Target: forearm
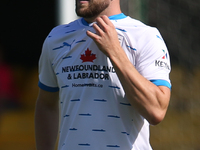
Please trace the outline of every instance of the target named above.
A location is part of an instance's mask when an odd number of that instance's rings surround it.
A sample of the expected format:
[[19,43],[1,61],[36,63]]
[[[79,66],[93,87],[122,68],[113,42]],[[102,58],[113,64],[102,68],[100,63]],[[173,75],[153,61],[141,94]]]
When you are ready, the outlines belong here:
[[54,150],[57,138],[59,121],[59,112],[58,105],[52,108],[45,105],[41,102],[37,102],[36,106],[35,115],[35,130],[36,144],[37,150]]
[[116,52],[118,52],[119,53],[110,55],[109,57],[113,65],[123,87],[127,97],[133,107],[145,118],[152,124],[156,124],[160,122],[164,117],[167,109],[169,100],[168,101],[168,96],[166,96],[164,92],[157,86],[152,83],[142,76],[135,68],[129,60],[123,50],[119,50]]

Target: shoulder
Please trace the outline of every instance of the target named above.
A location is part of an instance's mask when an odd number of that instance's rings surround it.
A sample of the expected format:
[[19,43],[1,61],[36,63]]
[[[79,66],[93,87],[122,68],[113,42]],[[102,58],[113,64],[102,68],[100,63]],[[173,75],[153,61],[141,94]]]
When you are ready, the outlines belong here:
[[76,20],[71,22],[67,24],[65,24],[59,25],[55,27],[50,31],[49,36],[50,37],[51,37],[58,34],[66,33],[71,30],[71,31],[74,30],[78,29],[80,26],[80,19],[78,19]]
[[129,31],[132,33],[130,34],[134,34],[137,39],[138,42],[141,43],[139,42],[146,44],[150,42],[155,41],[163,43],[164,41],[161,35],[159,30],[155,27],[154,27],[147,25],[140,21],[135,19],[133,19],[129,17],[130,18],[126,18],[130,20],[129,26],[135,26],[131,28],[133,29]]
[[128,17],[126,18],[129,20],[130,20],[129,26],[134,26],[136,30],[142,34],[140,35],[147,36],[153,35],[155,34],[159,34],[159,30],[155,27],[150,26],[138,20]]
[[116,20],[113,21],[114,25],[123,27],[129,29],[141,28],[142,29],[148,28],[149,26],[138,20],[130,17],[128,16],[122,19]]
[[153,35],[154,36],[158,36],[156,35],[160,36],[159,30],[157,28],[149,26],[142,22],[136,19],[130,18],[132,17],[127,16],[127,17],[122,19],[113,21],[113,22],[116,27],[116,29],[122,29],[120,30],[126,32],[129,36],[130,38],[130,36],[137,39],[143,38],[147,39],[151,39]]

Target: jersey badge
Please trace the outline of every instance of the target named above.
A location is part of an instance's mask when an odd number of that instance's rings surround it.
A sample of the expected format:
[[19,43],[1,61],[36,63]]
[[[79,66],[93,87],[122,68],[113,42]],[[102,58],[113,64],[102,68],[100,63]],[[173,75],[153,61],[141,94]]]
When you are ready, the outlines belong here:
[[168,59],[168,56],[166,51],[164,50],[162,50],[164,54],[165,55],[161,58],[164,59]]

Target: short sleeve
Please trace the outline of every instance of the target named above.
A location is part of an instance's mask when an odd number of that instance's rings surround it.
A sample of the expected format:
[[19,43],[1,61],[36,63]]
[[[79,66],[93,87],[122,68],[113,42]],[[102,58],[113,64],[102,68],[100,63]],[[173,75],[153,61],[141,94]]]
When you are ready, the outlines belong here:
[[171,88],[171,83],[169,78],[169,74],[171,70],[169,53],[165,43],[161,35],[157,29],[155,28],[149,27],[138,41],[139,49],[139,51],[137,55],[136,68],[139,72],[142,75],[147,79],[152,82],[158,86],[166,86],[170,88]]
[[39,81],[38,86],[42,89],[46,91],[52,92],[56,92],[59,91],[59,88],[58,88],[56,76],[54,70],[53,70],[51,61],[50,52],[48,46],[48,39],[49,41],[48,37],[47,37],[44,42],[43,44],[42,51],[39,61]]

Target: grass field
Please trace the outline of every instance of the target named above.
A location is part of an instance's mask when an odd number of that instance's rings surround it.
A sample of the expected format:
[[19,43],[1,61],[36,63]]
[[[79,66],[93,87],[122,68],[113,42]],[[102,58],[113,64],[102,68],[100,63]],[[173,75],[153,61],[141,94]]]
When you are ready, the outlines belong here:
[[[151,126],[151,143],[154,150],[200,150],[200,70],[197,70],[193,73],[189,73],[185,70],[178,67],[172,67],[171,79],[173,84],[172,91],[172,95],[168,112],[163,122],[156,126]],[[22,109],[10,110],[6,111],[0,118],[0,150],[35,150],[34,129],[34,111],[35,99],[36,99],[38,90],[37,85],[38,78],[37,77],[37,70],[28,71],[21,68],[21,72],[18,71],[16,74],[20,90],[23,91],[21,101],[23,105]],[[29,78],[25,78],[24,73],[25,71]],[[22,85],[21,83],[22,79],[24,81]]]

